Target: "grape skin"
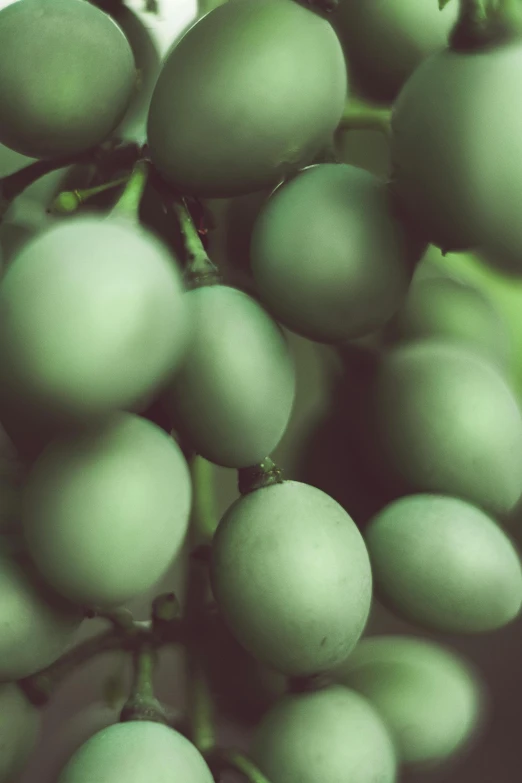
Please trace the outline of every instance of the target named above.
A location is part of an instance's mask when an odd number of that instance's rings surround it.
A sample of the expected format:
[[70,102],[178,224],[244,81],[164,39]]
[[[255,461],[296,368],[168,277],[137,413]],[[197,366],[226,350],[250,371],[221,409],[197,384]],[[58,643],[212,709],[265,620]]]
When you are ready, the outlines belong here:
[[316,692],[287,696],[282,699],[264,716],[255,733],[250,754],[271,783],[336,783],[343,781],[357,783],[394,783],[396,779],[396,753],[388,731],[379,715],[365,698],[341,685],[333,685]]
[[22,0],[0,10],[0,107],[2,118],[0,129],[0,142],[25,156],[42,158],[76,154],[95,146],[106,139],[124,116],[135,88],[135,65],[132,50],[122,31],[107,15],[84,0]]
[[253,229],[251,244],[251,269],[262,301],[278,320],[292,330],[310,339],[329,343],[361,337],[384,325],[398,309],[406,296],[415,265],[426,248],[411,238],[391,214],[385,187],[377,177],[361,169],[344,164],[318,164],[305,169],[278,188],[260,211]]
[[359,639],[367,620],[371,601],[372,579],[368,556],[363,539],[352,519],[338,503],[319,489],[296,481],[286,481],[247,494],[232,504],[221,520],[213,539],[210,576],[213,592],[226,622],[239,642],[260,661],[285,674],[298,676],[312,674],[327,670],[345,658]]
[[177,443],[158,427],[146,420],[128,413],[112,414],[96,427],[66,435],[53,441],[33,465],[23,491],[22,504],[22,523],[29,551],[44,577],[59,592],[71,600],[84,605],[106,607],[118,605],[150,589],[164,574],[181,549],[187,530],[192,497],[192,488],[188,466]]
[[185,295],[191,312],[192,329],[186,356],[180,368],[163,392],[161,399],[166,410],[172,417],[173,427],[206,459],[221,466],[241,468],[259,463],[276,448],[284,434],[293,408],[296,381],[293,359],[283,334],[259,303],[243,292],[230,287],[213,285],[192,290]]
[[0,594],[2,598],[0,605],[0,681],[16,680],[29,676],[48,666],[63,654],[74,639],[75,634],[83,620],[83,614],[78,607],[66,601],[52,590],[43,580],[28,557],[24,552],[9,552],[4,543],[0,540]]
[[460,499],[438,495],[420,494],[401,498],[391,503],[373,517],[365,531],[365,538],[370,556],[377,595],[395,611],[413,621],[438,631],[462,633],[483,633],[503,627],[519,615],[522,604],[522,569],[518,554],[510,540],[497,524],[480,509]]
[[22,771],[35,747],[41,730],[41,723],[39,710],[30,703],[16,683],[2,683],[0,687],[0,783],[12,783]]
[[116,724],[98,732],[77,750],[58,777],[57,783],[112,783],[116,780],[128,783],[209,783],[214,783],[214,779],[202,755],[183,735],[164,725],[147,721],[132,721]]
[[185,349],[189,326],[183,285],[177,263],[164,244],[146,230],[122,221],[86,215],[62,221],[37,235],[27,243],[11,263],[0,284],[0,374],[12,397],[26,396],[33,404],[45,406],[46,414],[58,417],[82,418],[142,404],[169,378],[180,360]]
[[426,766],[446,760],[467,746],[481,724],[485,704],[483,686],[477,675],[465,659],[439,644],[419,638],[403,636],[375,636],[361,640],[349,657],[332,673],[337,682],[354,689],[369,700],[381,716],[393,737],[401,763]]

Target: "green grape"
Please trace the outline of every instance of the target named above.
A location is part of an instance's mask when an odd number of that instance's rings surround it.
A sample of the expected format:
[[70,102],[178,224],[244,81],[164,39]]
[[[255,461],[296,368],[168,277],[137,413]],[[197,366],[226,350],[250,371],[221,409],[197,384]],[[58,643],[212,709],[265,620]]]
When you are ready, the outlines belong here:
[[317,488],[295,481],[285,481],[249,493],[233,503],[220,521],[212,545],[211,572],[212,589],[225,621],[240,644],[263,663],[285,674],[298,676],[319,673],[341,662],[349,653],[359,639],[368,617],[372,589],[370,564],[363,538],[349,515],[336,501]]
[[210,198],[220,198],[249,193],[276,184],[287,175],[310,162],[325,145],[341,119],[347,93],[346,65],[338,38],[328,21],[293,0],[229,0],[197,21],[167,56],[153,93],[148,120],[148,142],[152,161],[167,181],[186,194]]
[[384,325],[398,309],[406,295],[416,261],[420,259],[424,248],[410,236],[390,212],[385,186],[377,177],[358,168],[342,164],[319,164],[305,169],[276,190],[260,212],[253,229],[251,249],[252,272],[262,300],[278,320],[294,331],[310,339],[325,342],[333,342],[361,337]]
[[110,135],[125,114],[135,88],[135,65],[132,50],[122,31],[107,15],[84,0],[20,0],[0,10],[0,111],[2,116],[0,142],[24,155],[42,158],[76,154],[99,144]]
[[437,0],[377,0],[370,2],[364,0],[340,0],[340,4],[333,19],[333,23],[344,49],[349,68],[363,94],[380,101],[393,101],[408,78],[428,55],[447,46],[449,34],[457,18],[459,5],[457,0],[452,0],[440,11]]
[[519,557],[512,543],[495,521],[480,509],[461,499],[440,495],[419,494],[398,498],[373,517],[365,532],[377,594],[394,610],[417,623],[436,630],[463,633],[481,633],[503,627],[519,615],[522,604],[522,570]]
[[467,500],[502,518],[511,512],[522,496],[522,417],[514,395],[499,371],[483,357],[461,345],[432,340],[408,344],[391,349],[378,363],[368,392],[366,413],[367,427],[366,438],[374,466],[380,466],[380,473],[398,485],[399,494],[430,492],[451,495]]
[[499,255],[509,255],[514,268],[521,270],[522,234],[518,208],[522,160],[519,129],[521,120],[519,95],[522,87],[522,47],[520,37],[508,43],[494,45],[472,52],[457,52],[447,49],[431,55],[414,72],[403,88],[393,107],[391,145],[391,188],[401,207],[425,234],[429,241],[445,250],[461,250],[487,245]]
[[471,666],[452,651],[436,643],[418,638],[402,636],[378,636],[363,639],[348,658],[332,674],[338,682],[359,692],[369,700],[382,717],[395,742],[400,761],[407,764],[427,766],[442,762],[467,746],[481,724],[484,706],[483,686]]
[[41,728],[41,723],[39,710],[31,704],[16,683],[1,683],[0,688],[0,783],[12,783],[22,771],[36,746]]
[[176,261],[164,244],[151,233],[133,224],[90,215],[60,221],[37,235],[23,247],[9,267],[0,284],[0,375],[12,398],[25,396],[36,405],[44,406],[48,416],[79,418],[106,413],[115,409],[136,406],[152,394],[170,377],[185,349],[188,327],[188,314],[181,277]]
[[119,780],[129,783],[169,783],[176,781],[184,783],[214,783],[214,779],[203,757],[192,743],[181,734],[163,724],[146,721],[132,721],[113,725],[95,734],[77,750],[57,778],[57,783],[109,783]]
[[453,278],[440,276],[422,280],[415,278],[404,303],[385,329],[385,336],[388,343],[395,344],[433,338],[438,338],[457,342],[476,350],[499,366],[502,370],[508,366],[509,358],[509,341],[507,328],[500,314],[491,301],[477,288]]
[[0,681],[20,679],[31,675],[50,665],[66,651],[84,618],[80,609],[59,596],[43,581],[25,552],[11,552],[4,541],[0,540],[0,625]]
[[128,413],[115,413],[96,426],[58,438],[49,445],[32,467],[23,490],[22,503],[22,522],[29,552],[46,580],[60,593],[71,600],[89,606],[116,606],[150,589],[165,573],[183,544],[188,524],[192,493],[189,470],[178,444],[158,427],[146,420]]
[[392,783],[396,782],[397,764],[393,742],[380,716],[367,700],[355,692],[341,685],[332,685],[319,691],[285,696],[264,716],[254,735],[250,755],[272,783],[338,783],[346,781],[353,783]]
[[162,400],[168,413],[172,416],[174,428],[191,443],[197,452],[210,461],[226,467],[246,467],[259,463],[276,448],[286,429],[292,410],[295,392],[295,368],[284,335],[261,306],[244,292],[227,286],[203,286],[184,294],[189,304],[193,327],[186,356],[181,366],[163,392]]

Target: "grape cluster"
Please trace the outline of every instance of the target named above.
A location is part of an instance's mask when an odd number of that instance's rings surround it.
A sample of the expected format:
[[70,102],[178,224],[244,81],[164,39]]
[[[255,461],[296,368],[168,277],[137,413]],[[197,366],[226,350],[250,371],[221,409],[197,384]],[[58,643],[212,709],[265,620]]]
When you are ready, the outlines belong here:
[[[522,496],[522,433],[518,357],[507,313],[484,284],[455,272],[466,250],[472,269],[488,268],[493,280],[522,273],[521,160],[522,15],[501,0],[389,0],[378,5],[362,0],[218,0],[202,5],[197,20],[161,58],[138,17],[120,1],[16,0],[0,10],[0,145],[34,162],[0,180],[0,421],[2,426],[0,504],[0,783],[16,783],[39,743],[42,710],[57,684],[76,666],[102,651],[123,650],[133,664],[131,691],[85,712],[53,760],[57,783],[213,783],[231,768],[253,783],[396,783],[402,770],[440,766],[471,747],[487,716],[486,684],[475,667],[446,643],[421,638],[422,633],[481,635],[510,625],[522,610],[522,567],[515,534]],[[294,345],[314,345],[327,366],[329,407],[312,438],[298,442],[294,478],[279,463],[280,448],[292,436],[301,384]],[[187,651],[188,709],[177,716],[155,694],[153,679],[159,649],[178,644]],[[378,131],[390,157],[385,177],[343,158],[343,133]],[[156,588],[189,546],[187,596],[156,595],[148,621],[138,622],[125,605]],[[34,225],[17,224],[16,207],[34,182],[62,169],[63,178]],[[213,709],[252,729],[248,753],[225,747],[216,738]],[[237,471],[239,497],[220,515],[213,508],[213,466]],[[380,603],[419,634],[368,634],[372,610]],[[101,637],[78,644],[77,633],[86,619],[99,616],[112,625]]]

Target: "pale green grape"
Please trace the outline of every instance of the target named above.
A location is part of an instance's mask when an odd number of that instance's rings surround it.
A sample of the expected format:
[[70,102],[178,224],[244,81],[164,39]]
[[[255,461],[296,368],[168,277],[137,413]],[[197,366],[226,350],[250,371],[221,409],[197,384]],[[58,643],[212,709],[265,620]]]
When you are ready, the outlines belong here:
[[41,727],[40,714],[38,709],[30,703],[16,683],[2,683],[0,687],[0,783],[12,783],[22,771],[36,746]]
[[258,659],[282,673],[293,675],[305,675],[327,670],[344,659],[358,641],[367,620],[371,598],[371,569],[363,539],[352,519],[338,503],[319,489],[297,481],[286,481],[248,493],[233,503],[220,521],[213,540],[211,568],[212,589],[226,622],[240,643]]
[[250,754],[271,783],[342,783],[395,783],[397,769],[394,745],[382,719],[369,702],[357,693],[341,685],[333,685],[315,692],[291,695],[282,698],[263,718],[255,733]]
[[58,776],[57,783],[110,783],[123,780],[127,783],[191,783],[214,783],[214,779],[202,755],[183,735],[164,725],[147,721],[132,721],[113,725],[98,732],[78,749]]
[[0,375],[11,396],[22,396],[45,408],[47,415],[82,417],[134,406],[155,392],[173,373],[184,351],[188,332],[188,314],[181,277],[176,261],[163,243],[149,232],[132,224],[90,215],[64,220],[37,235],[25,245],[10,265],[0,284]]
[[276,448],[286,429],[293,407],[295,392],[295,372],[293,360],[283,333],[258,302],[243,292],[231,287],[214,285],[195,289],[185,295],[190,309],[193,326],[186,356],[181,366],[162,394],[163,404],[172,417],[174,428],[205,458],[222,466],[239,468],[259,463]]
[[60,597],[46,584],[24,552],[16,552],[0,540],[0,681],[14,680],[29,676],[51,664],[62,655],[73,641],[75,633],[82,622],[83,615],[79,608]]
[[28,548],[38,567],[49,583],[64,596],[84,605],[108,606],[121,604],[151,588],[164,574],[180,550],[187,530],[192,493],[189,470],[178,444],[161,429],[147,420],[128,413],[115,413],[98,425],[57,439],[50,444],[32,467],[22,496],[22,521]]
[[461,633],[481,633],[503,627],[519,615],[522,605],[522,569],[519,557],[511,541],[498,525],[480,509],[460,499],[439,495],[420,494],[403,497],[391,503],[373,517],[365,531],[365,538],[370,556],[377,594],[393,609],[410,620],[437,630]]
[[17,152],[34,157],[50,157],[78,153],[93,147],[106,139],[122,119],[135,89],[135,65],[132,50],[121,29],[103,12],[84,0],[23,0],[9,5],[0,11],[0,111],[2,118],[0,129],[0,141]]
[[447,648],[430,641],[408,636],[376,636],[361,640],[349,657],[332,673],[338,682],[356,690],[369,700],[382,717],[394,740],[401,762],[417,765],[443,761],[467,746],[481,723],[485,703],[482,683],[469,663]]

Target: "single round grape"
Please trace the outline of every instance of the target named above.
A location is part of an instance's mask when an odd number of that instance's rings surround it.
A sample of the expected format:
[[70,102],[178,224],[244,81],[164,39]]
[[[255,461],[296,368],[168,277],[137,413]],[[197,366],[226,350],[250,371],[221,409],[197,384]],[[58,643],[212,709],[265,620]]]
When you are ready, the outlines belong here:
[[31,704],[17,684],[13,683],[0,683],[0,783],[10,783],[17,780],[27,762],[37,743],[41,728],[41,723],[39,710]]
[[455,341],[475,350],[491,360],[502,370],[508,366],[510,349],[507,329],[501,314],[489,299],[477,288],[448,276],[441,276],[428,279],[414,279],[405,301],[399,310],[385,328],[385,336],[388,343],[395,344],[433,338]]
[[398,498],[375,515],[366,529],[365,538],[370,556],[376,591],[391,608],[409,619],[436,630],[460,633],[482,633],[503,627],[519,615],[522,604],[522,569],[519,557],[512,543],[495,521],[480,509],[461,499],[441,495],[419,494]]
[[183,544],[188,524],[192,495],[192,488],[188,466],[177,443],[158,427],[146,420],[128,413],[116,413],[90,429],[71,433],[53,441],[33,465],[24,488],[22,500],[22,522],[29,551],[46,580],[60,593],[71,600],[87,606],[112,606],[121,604],[148,590],[163,576]]
[[482,357],[462,346],[433,340],[396,347],[383,357],[378,365],[368,393],[368,421],[372,434],[368,436],[375,461],[400,485],[401,494],[416,492],[432,492],[460,497],[482,507],[495,516],[502,517],[514,508],[522,496],[522,419],[519,407],[510,388],[494,366]]
[[180,733],[162,724],[148,721],[131,721],[113,725],[98,732],[77,750],[58,776],[57,783],[111,783],[116,780],[124,780],[128,783],[170,783],[177,781],[185,783],[214,783],[214,778],[203,757],[193,744]]
[[310,339],[325,342],[333,342],[361,337],[384,325],[401,305],[406,295],[416,261],[420,259],[424,248],[411,238],[391,214],[385,185],[375,176],[358,168],[343,164],[319,164],[307,168],[277,189],[261,210],[254,226],[251,244],[252,271],[261,299],[277,319],[290,329]]
[[522,237],[518,209],[518,203],[522,173],[520,92],[522,88],[522,45],[519,37],[509,43],[490,46],[471,52],[457,52],[447,48],[432,55],[422,62],[405,84],[393,107],[391,140],[392,190],[405,211],[424,232],[428,240],[446,251],[468,249],[489,243],[498,251],[504,251],[513,256],[513,263],[520,271],[522,255]]
[[239,642],[260,661],[285,674],[298,676],[319,673],[339,663],[347,656],[362,634],[369,612],[372,588],[371,568],[364,541],[353,520],[337,502],[317,488],[295,481],[286,481],[257,490],[241,497],[231,505],[222,518],[213,539],[211,565],[212,589],[225,621]]
[[0,284],[0,374],[12,397],[25,395],[55,416],[85,417],[134,406],[168,379],[182,357],[188,333],[188,313],[181,276],[177,263],[163,243],[149,232],[125,221],[86,215],[61,221],[37,235],[25,245],[10,265]]
[[185,359],[163,392],[162,400],[167,411],[172,417],[174,426],[205,459],[223,466],[241,468],[259,463],[276,448],[286,429],[293,407],[296,381],[294,363],[283,333],[258,302],[243,292],[229,286],[213,285],[194,289],[185,294],[191,314],[192,329]]
[[333,19],[333,23],[345,51],[349,68],[353,70],[359,86],[366,95],[377,100],[393,101],[408,78],[427,56],[447,46],[449,35],[457,18],[459,5],[457,0],[451,0],[442,10],[430,0],[378,0],[370,3],[365,0],[341,0]]
[[122,31],[108,15],[83,0],[24,0],[8,5],[0,11],[0,137],[1,143],[24,155],[39,158],[71,155],[85,151],[101,143],[111,134],[124,115],[135,89],[135,65],[132,50]]
[[250,755],[271,783],[335,783],[345,780],[354,783],[392,783],[396,782],[397,768],[396,754],[392,740],[381,718],[369,702],[357,693],[341,685],[332,685],[319,691],[285,696],[264,716],[254,735]]
[[347,93],[346,65],[338,38],[327,20],[292,0],[230,0],[196,22],[167,56],[152,95],[147,130],[151,160],[166,180],[184,193],[209,198],[223,198],[247,193],[277,184],[287,175],[310,162],[325,145],[341,119]]
[[25,552],[21,551],[15,552],[0,540],[0,625],[0,681],[16,680],[29,676],[50,665],[66,651],[83,620],[81,610],[58,595],[44,582]]
[[467,746],[482,721],[484,702],[483,686],[473,668],[457,654],[439,644],[419,638],[403,636],[375,636],[361,640],[349,657],[332,674],[338,682],[359,692],[369,700],[382,717],[395,742],[400,761],[408,764],[425,765],[442,762]]

